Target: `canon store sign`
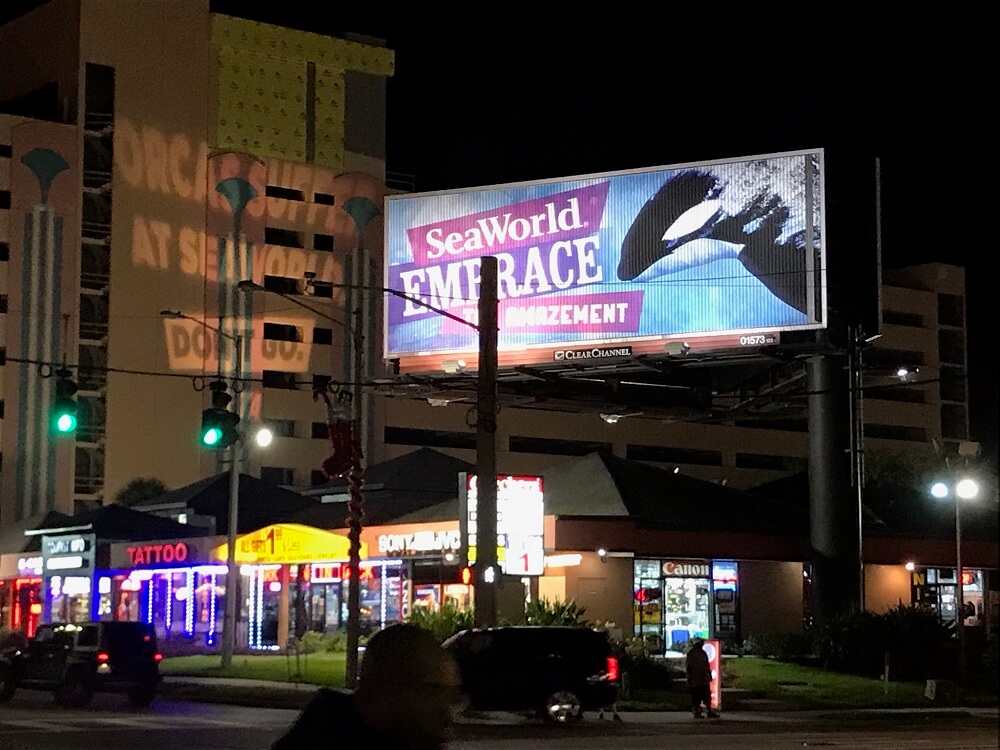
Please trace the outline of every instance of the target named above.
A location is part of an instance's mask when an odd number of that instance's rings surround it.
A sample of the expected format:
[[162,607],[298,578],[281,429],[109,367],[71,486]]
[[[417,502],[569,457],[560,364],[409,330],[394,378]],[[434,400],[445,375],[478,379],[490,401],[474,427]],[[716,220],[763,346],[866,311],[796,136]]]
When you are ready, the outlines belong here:
[[710,566],[708,562],[702,561],[667,561],[663,563],[662,570],[664,577],[702,578],[706,579],[710,577]]

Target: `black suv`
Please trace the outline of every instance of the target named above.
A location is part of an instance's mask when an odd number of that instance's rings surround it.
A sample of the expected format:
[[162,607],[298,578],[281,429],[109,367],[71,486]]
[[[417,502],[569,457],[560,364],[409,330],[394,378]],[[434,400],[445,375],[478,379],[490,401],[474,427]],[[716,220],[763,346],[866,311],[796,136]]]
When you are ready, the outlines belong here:
[[536,712],[553,721],[564,723],[581,718],[585,710],[597,710],[613,706],[617,702],[619,686],[618,663],[606,634],[583,627],[541,626],[508,626],[496,628],[465,630],[446,640],[443,646],[454,655],[459,667],[463,689],[471,709],[519,712]]
[[52,690],[59,704],[76,707],[85,707],[95,692],[125,692],[131,705],[135,707],[147,707],[155,697],[160,680],[159,665],[162,655],[158,652],[155,632],[150,624],[132,622],[89,622],[85,623],[52,623],[40,625],[34,637],[21,647],[9,649],[0,655],[0,701],[10,699],[18,688]]

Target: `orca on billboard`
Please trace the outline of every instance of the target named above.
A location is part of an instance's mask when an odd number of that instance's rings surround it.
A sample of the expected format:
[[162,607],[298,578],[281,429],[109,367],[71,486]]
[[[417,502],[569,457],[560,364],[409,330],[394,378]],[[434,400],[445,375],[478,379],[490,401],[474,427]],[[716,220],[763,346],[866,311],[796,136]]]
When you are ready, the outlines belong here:
[[668,339],[692,348],[740,347],[740,337],[776,343],[780,332],[822,328],[827,325],[823,219],[823,149],[448,192],[389,196],[386,201],[385,286],[403,293],[385,300],[384,355],[399,361],[401,370],[434,369],[435,355],[476,353],[479,343],[474,329],[439,313],[443,311],[473,324],[477,323],[481,257],[492,254],[498,261],[500,366],[568,358],[569,351],[631,348],[638,354],[663,352]]

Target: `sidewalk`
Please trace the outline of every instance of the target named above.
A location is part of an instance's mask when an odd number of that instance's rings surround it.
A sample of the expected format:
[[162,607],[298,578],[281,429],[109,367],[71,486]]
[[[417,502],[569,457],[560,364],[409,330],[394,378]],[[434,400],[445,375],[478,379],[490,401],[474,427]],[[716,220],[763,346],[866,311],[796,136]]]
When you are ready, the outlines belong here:
[[[741,699],[735,710],[727,710],[724,695],[722,717],[716,720],[701,720],[707,725],[725,722],[787,724],[900,719],[935,716],[952,718],[965,717],[994,722],[1000,721],[1000,712],[997,707],[916,707],[912,708],[791,710],[782,702],[747,699]],[[279,682],[238,678],[191,677],[167,675],[162,680],[167,686],[237,689],[246,690],[250,695],[265,690],[304,701],[321,686],[311,684]],[[622,711],[617,712],[624,723],[643,724],[664,724],[687,723],[695,721],[687,710],[665,711]],[[456,723],[508,726],[521,723],[526,720],[518,715],[499,712],[476,712],[459,718]],[[594,711],[587,714],[588,723],[600,721]],[[612,722],[612,712],[605,711],[604,720]],[[198,697],[184,697],[179,700],[198,701]]]

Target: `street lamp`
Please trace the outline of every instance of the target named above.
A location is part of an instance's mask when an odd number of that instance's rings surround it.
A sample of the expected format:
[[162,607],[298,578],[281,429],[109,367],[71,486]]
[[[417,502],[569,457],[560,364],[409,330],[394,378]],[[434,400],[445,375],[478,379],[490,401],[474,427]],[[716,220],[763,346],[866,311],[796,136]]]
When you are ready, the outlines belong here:
[[956,628],[959,650],[959,668],[961,681],[964,682],[966,667],[964,611],[965,604],[961,546],[962,538],[961,511],[962,501],[975,499],[978,495],[979,489],[978,483],[972,477],[964,476],[955,481],[953,487],[944,481],[937,481],[930,488],[931,495],[937,499],[946,499],[954,492],[956,547]]
[[[363,473],[360,454],[352,460],[348,472],[348,481],[351,498],[349,505],[349,574],[347,635],[345,672],[347,687],[355,687],[358,671],[358,649],[360,634],[360,525],[363,502]],[[356,441],[361,431],[362,414],[361,405],[361,382],[363,378],[363,332],[361,324],[361,305],[357,310],[353,326],[287,294],[269,289],[249,279],[237,282],[237,288],[246,293],[255,291],[274,294],[310,312],[343,328],[352,339],[353,353],[351,384],[351,418],[353,437]],[[333,427],[335,417],[330,401],[327,399],[329,427]]]
[[[223,669],[230,668],[235,649],[237,605],[237,578],[239,571],[236,565],[235,551],[238,527],[240,458],[237,440],[231,445],[229,475],[227,547],[227,578],[223,630],[223,638],[220,656],[220,664]],[[186,315],[178,311],[162,310],[160,316],[170,319],[182,319],[194,322],[233,342],[235,349],[235,371],[239,374],[242,370],[243,341],[241,336],[230,334],[195,317]],[[270,443],[271,432],[266,427],[260,429],[256,436],[256,442],[263,447]],[[222,375],[221,354],[222,347],[217,344],[217,372],[220,379]],[[233,409],[235,413],[239,414],[239,402],[234,398]],[[234,389],[234,396],[238,397],[241,390]]]

